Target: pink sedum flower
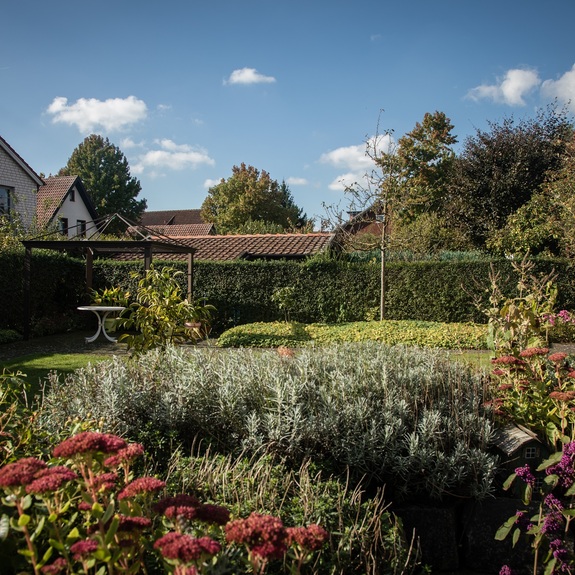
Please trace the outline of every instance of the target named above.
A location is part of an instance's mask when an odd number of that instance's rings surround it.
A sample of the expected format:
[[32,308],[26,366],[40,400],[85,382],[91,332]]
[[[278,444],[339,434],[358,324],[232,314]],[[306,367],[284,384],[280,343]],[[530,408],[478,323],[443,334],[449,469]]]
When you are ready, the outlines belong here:
[[55,466],[55,467],[44,469],[37,473],[34,480],[25,488],[28,493],[35,493],[37,494],[57,491],[64,483],[78,478],[78,475],[73,471],[67,467],[63,466]]
[[47,466],[45,462],[36,458],[31,457],[21,459],[17,461],[6,465],[0,468],[0,487],[14,487],[26,485],[32,482],[39,471],[45,469]]
[[69,458],[75,455],[94,452],[109,453],[115,453],[126,447],[126,441],[116,435],[87,431],[78,434],[65,440],[56,447],[53,452],[54,457]]
[[119,465],[133,461],[136,457],[141,456],[144,452],[144,448],[142,444],[136,443],[131,443],[124,448],[120,449],[116,454],[109,457],[104,461],[104,465],[108,467],[118,467]]
[[253,513],[246,519],[239,519],[229,522],[225,527],[227,541],[246,545],[252,554],[264,558],[281,558],[287,550],[287,532],[281,520],[277,517]]
[[77,561],[81,561],[83,559],[88,557],[98,549],[98,544],[95,540],[91,539],[87,539],[78,541],[70,546],[70,550]]
[[159,549],[161,553],[166,559],[179,560],[187,563],[215,555],[220,552],[221,546],[218,542],[208,537],[195,538],[191,536],[174,532],[169,532],[155,542],[154,548]]
[[125,486],[123,490],[118,495],[118,499],[120,500],[134,497],[140,494],[149,493],[159,491],[165,487],[165,482],[153,477],[142,477],[134,480]]
[[322,547],[329,537],[328,532],[322,527],[316,524],[312,524],[307,527],[303,527],[287,528],[288,540],[288,545],[295,543],[305,550],[312,551],[317,551]]

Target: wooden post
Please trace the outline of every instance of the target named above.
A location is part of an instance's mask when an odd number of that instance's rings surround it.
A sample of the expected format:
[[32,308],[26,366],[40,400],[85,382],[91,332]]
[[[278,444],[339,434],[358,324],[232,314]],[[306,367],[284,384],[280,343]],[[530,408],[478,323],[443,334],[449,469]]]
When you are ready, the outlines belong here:
[[188,253],[188,262],[187,295],[188,301],[192,302],[193,292],[193,253]]
[[152,250],[151,246],[145,246],[144,249],[144,268],[147,272],[150,269],[152,261]]
[[86,251],[86,290],[89,294],[93,286],[93,252],[89,247]]
[[24,340],[28,340],[30,337],[31,311],[31,296],[30,292],[31,288],[31,248],[26,247],[25,251],[24,266],[24,281],[23,285],[24,293]]

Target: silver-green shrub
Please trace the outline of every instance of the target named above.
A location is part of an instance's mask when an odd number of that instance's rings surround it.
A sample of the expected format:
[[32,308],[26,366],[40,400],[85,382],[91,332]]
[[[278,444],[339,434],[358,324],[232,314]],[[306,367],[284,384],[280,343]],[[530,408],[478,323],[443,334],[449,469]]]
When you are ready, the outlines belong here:
[[489,492],[497,461],[487,450],[493,427],[489,416],[483,413],[484,379],[459,362],[451,362],[441,351],[366,343],[301,350],[283,355],[273,350],[170,349],[150,352],[132,360],[117,359],[82,370],[61,382],[54,379],[43,405],[40,421],[55,434],[72,418],[102,420],[104,428],[145,442],[151,432],[157,439],[174,438],[185,446],[198,439],[224,453],[267,453],[297,465],[307,459],[335,474],[349,468],[354,479],[365,475],[376,484],[386,484],[386,493],[393,501],[416,494],[439,498],[448,495],[483,497]]

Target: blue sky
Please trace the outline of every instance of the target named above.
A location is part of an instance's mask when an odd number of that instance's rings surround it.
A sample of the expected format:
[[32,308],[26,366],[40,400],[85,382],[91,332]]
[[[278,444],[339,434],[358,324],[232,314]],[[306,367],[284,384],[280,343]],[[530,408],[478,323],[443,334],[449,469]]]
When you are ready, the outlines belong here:
[[2,49],[0,53],[0,134],[38,172],[52,175],[65,165],[74,148],[91,132],[106,136],[125,153],[151,210],[200,208],[210,186],[231,175],[232,167],[243,162],[270,173],[275,180],[286,180],[297,204],[311,217],[325,215],[323,204],[347,206],[342,187],[371,168],[365,156],[365,142],[378,131],[393,130],[396,139],[412,129],[426,112],[443,111],[451,120],[459,142],[505,117],[527,118],[556,98],[575,112],[575,2],[571,0],[408,0],[393,3],[386,0],[186,0],[21,0],[3,3]]

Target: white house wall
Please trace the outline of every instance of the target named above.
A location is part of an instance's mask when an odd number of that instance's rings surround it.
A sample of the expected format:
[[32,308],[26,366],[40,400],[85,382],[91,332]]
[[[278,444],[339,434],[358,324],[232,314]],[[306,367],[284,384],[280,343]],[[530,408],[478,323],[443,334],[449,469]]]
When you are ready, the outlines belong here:
[[88,229],[93,225],[92,217],[80,195],[77,189],[73,186],[75,201],[70,201],[70,191],[67,195],[64,201],[54,217],[54,221],[56,221],[60,218],[68,218],[68,237],[72,237],[77,236],[80,230],[76,227],[79,219],[85,221]]

